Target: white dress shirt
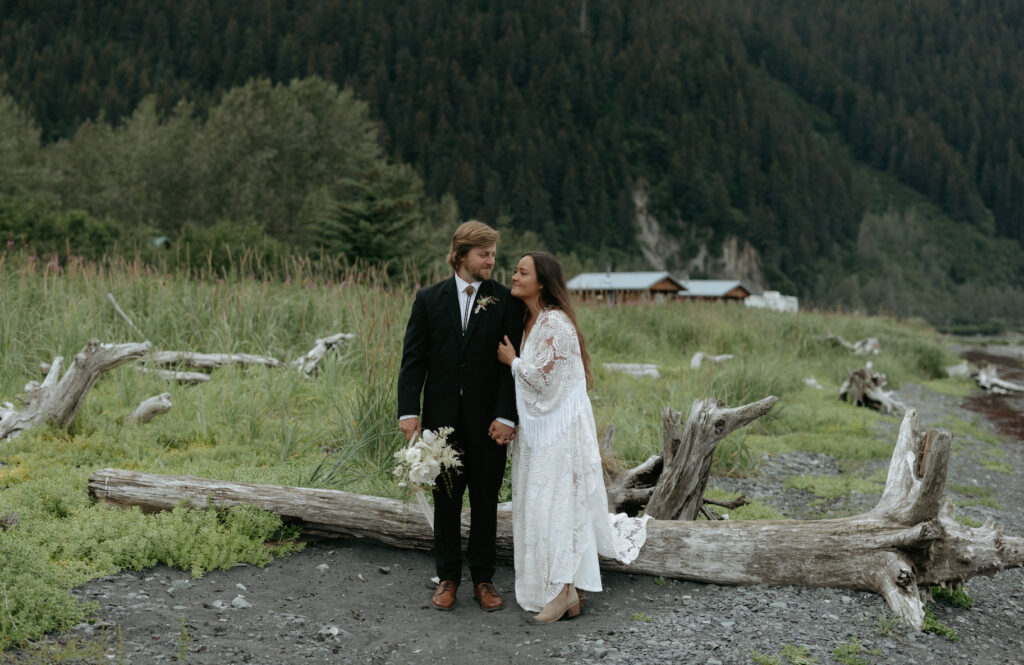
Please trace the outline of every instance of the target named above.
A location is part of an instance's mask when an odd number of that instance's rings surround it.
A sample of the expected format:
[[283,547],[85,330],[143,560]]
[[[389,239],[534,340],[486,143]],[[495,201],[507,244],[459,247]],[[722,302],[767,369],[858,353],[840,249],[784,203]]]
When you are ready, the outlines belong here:
[[[460,324],[463,320],[468,322],[468,318],[471,312],[467,313],[467,309],[471,308],[478,295],[480,286],[483,282],[479,281],[470,283],[465,281],[456,273],[455,278],[457,291],[459,295],[458,299],[460,307]],[[473,292],[471,297],[467,297],[466,291],[469,286],[473,286]]]

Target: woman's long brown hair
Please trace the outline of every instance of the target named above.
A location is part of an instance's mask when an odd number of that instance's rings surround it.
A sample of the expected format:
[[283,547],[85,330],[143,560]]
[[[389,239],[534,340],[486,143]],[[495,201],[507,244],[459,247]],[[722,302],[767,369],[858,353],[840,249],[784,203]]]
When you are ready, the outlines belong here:
[[538,284],[542,287],[539,295],[542,306],[556,308],[564,312],[568,317],[576,330],[588,388],[592,387],[593,379],[590,368],[590,358],[585,345],[584,339],[577,322],[562,266],[555,256],[547,252],[527,252],[523,256],[530,256],[533,260]]

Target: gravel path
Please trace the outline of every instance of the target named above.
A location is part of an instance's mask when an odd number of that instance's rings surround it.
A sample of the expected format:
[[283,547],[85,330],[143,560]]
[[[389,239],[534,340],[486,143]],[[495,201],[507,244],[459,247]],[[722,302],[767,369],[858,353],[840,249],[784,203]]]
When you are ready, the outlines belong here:
[[[810,663],[840,663],[833,650],[856,639],[865,651],[856,656],[866,663],[968,663],[976,665],[1024,663],[1024,571],[1016,570],[969,582],[972,610],[934,603],[935,614],[958,634],[959,641],[886,624],[887,608],[881,597],[870,593],[796,587],[724,587],[620,574],[605,574],[606,592],[589,595],[583,615],[573,620],[538,626],[514,604],[512,569],[502,565],[494,581],[506,600],[506,610],[488,614],[476,608],[468,581],[460,591],[455,611],[443,613],[430,608],[432,564],[430,554],[399,550],[367,541],[348,540],[316,544],[261,569],[245,565],[190,581],[183,572],[164,567],[97,580],[76,591],[79,596],[99,603],[98,623],[78,626],[71,635],[107,641],[109,662],[146,663],[178,662],[182,656],[190,663],[449,663],[469,665],[508,663],[695,663],[717,665],[754,663],[753,653],[779,657],[785,646],[806,648]],[[990,487],[1002,510],[978,505],[963,508],[961,513],[980,519],[992,516],[1009,534],[1024,535],[1024,441],[1016,439],[997,447],[1014,473],[997,472],[984,467],[986,448],[996,444],[963,438],[951,461],[949,483]],[[808,493],[781,487],[784,478],[796,474],[828,475],[840,471],[828,455],[797,453],[766,461],[758,478],[714,483],[763,499],[792,516],[799,516],[811,498]],[[904,386],[897,397],[920,410],[925,425],[951,416],[974,422],[979,416],[960,405],[971,401],[939,395],[917,386]],[[873,507],[878,495],[856,495],[839,509],[852,513]]]

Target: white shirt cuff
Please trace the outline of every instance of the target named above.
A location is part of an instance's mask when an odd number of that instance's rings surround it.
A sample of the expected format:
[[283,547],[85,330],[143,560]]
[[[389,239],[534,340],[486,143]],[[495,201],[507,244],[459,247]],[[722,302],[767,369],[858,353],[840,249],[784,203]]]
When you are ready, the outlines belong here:
[[413,415],[405,415],[400,417],[399,420],[400,421],[413,418],[419,418],[419,416],[415,414],[411,414]]
[[503,418],[497,417],[495,420],[510,427],[515,428],[516,424],[513,422]]

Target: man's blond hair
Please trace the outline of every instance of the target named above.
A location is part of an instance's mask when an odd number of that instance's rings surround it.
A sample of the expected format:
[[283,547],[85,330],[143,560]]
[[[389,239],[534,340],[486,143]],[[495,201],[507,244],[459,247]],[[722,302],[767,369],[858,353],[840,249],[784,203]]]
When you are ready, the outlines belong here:
[[484,223],[474,220],[463,223],[457,228],[452,237],[450,251],[447,259],[450,266],[457,272],[462,261],[468,252],[475,247],[489,247],[497,244],[500,238],[499,232]]

